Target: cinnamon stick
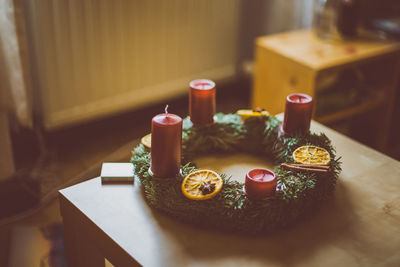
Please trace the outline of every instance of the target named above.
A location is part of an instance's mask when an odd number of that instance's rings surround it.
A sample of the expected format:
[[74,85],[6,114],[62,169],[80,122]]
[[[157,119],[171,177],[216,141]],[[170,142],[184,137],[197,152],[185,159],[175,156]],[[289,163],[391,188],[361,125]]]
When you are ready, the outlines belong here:
[[293,164],[283,163],[287,165],[300,167],[307,168],[311,168],[324,169],[329,170],[330,168],[329,166],[319,165],[313,165],[297,164]]
[[322,168],[318,168],[302,167],[289,164],[283,163],[280,165],[285,168],[293,170],[306,171],[319,172],[324,173],[328,172],[328,169]]

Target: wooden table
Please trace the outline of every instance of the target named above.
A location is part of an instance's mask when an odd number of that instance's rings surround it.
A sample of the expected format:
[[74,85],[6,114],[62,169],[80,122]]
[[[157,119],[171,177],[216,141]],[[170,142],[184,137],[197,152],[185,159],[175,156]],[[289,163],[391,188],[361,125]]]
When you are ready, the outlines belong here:
[[400,162],[379,153],[313,121],[312,126],[313,132],[325,132],[337,149],[337,153],[343,157],[343,170],[340,176],[333,199],[324,204],[323,208],[310,218],[287,230],[256,237],[229,234],[200,229],[181,223],[150,209],[143,199],[138,181],[133,185],[102,185],[99,177],[70,187],[60,191],[60,203],[65,229],[65,239],[68,259],[70,266],[104,266],[104,257],[116,266],[133,266],[139,263],[145,266],[341,266],[400,266]]

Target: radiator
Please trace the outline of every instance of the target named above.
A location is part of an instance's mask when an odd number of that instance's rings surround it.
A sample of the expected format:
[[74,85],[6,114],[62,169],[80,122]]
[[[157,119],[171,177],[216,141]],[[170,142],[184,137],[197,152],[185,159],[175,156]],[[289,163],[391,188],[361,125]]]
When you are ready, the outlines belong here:
[[52,129],[110,114],[136,108],[187,93],[189,81],[196,78],[209,78],[217,81],[234,77],[236,72],[239,12],[240,0],[125,0],[34,0],[23,2],[30,47],[30,59],[35,92],[38,92],[42,120],[45,128]]

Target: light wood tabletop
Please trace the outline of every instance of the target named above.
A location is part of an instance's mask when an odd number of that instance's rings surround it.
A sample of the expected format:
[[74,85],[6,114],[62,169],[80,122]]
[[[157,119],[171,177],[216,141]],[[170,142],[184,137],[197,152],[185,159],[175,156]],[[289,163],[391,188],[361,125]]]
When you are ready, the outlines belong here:
[[248,236],[240,234],[230,234],[217,231],[198,228],[177,221],[150,208],[143,198],[138,180],[132,185],[102,185],[99,177],[67,188],[60,191],[60,204],[64,223],[67,254],[70,266],[104,266],[104,257],[116,266],[133,266],[137,264],[148,266],[400,266],[400,162],[390,158],[320,124],[312,122],[312,132],[323,132],[332,140],[338,155],[342,157],[342,172],[339,178],[333,198],[327,202],[312,216],[285,230],[257,236]]
[[372,37],[367,37],[350,40],[332,40],[328,41],[318,38],[314,32],[308,29],[294,31],[281,33],[263,37],[257,38],[257,44],[265,46],[288,58],[292,59],[301,64],[315,70],[324,69],[355,62],[358,60],[363,60],[399,51],[400,47],[400,43],[398,42],[380,40]]

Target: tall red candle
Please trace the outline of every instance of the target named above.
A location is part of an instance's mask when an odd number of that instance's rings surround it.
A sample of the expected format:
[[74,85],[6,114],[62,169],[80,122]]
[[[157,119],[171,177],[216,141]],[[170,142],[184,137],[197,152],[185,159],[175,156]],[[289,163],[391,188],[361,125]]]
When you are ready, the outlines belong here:
[[194,125],[199,126],[205,126],[213,124],[214,120],[213,119],[216,109],[216,91],[215,84],[213,81],[205,79],[201,79],[190,82],[189,105],[189,114],[190,118]]
[[150,168],[153,175],[160,178],[173,177],[179,172],[181,164],[181,153],[182,131],[182,119],[177,115],[168,113],[166,107],[166,113],[156,115],[152,120],[151,152],[151,166]]
[[285,108],[284,119],[282,126],[284,132],[289,134],[298,133],[305,133],[309,131],[311,121],[313,105],[313,100],[311,96],[304,94],[299,93],[295,93],[287,96]]
[[253,169],[247,173],[244,187],[246,195],[251,199],[260,199],[275,194],[277,182],[276,178],[275,173],[267,169]]

